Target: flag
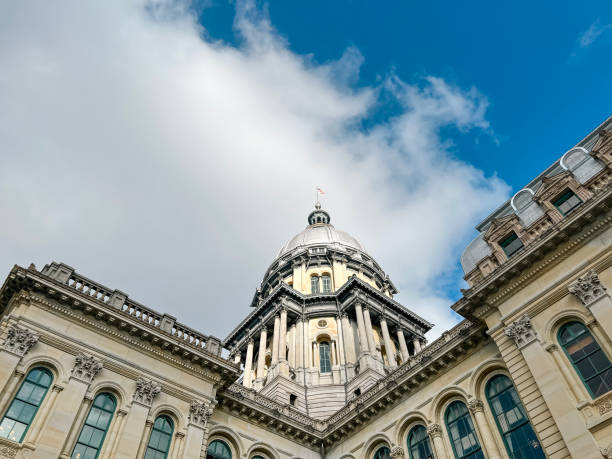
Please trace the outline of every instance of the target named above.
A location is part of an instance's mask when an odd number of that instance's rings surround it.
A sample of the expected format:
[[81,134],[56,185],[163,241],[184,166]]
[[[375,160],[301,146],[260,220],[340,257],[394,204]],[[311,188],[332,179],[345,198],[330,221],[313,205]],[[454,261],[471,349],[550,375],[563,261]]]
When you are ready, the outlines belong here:
[[326,193],[319,187],[316,187],[317,192],[323,195],[324,194]]

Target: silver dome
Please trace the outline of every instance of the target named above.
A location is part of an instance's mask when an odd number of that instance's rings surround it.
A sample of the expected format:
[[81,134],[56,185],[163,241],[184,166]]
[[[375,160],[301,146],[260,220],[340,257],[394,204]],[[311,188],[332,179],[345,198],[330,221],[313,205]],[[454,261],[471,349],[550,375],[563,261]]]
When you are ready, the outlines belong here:
[[341,250],[347,248],[354,249],[366,253],[365,249],[359,241],[347,233],[336,229],[330,224],[321,223],[319,224],[310,225],[291,239],[288,243],[284,245],[278,253],[277,258],[294,251],[312,246],[323,246],[340,249]]

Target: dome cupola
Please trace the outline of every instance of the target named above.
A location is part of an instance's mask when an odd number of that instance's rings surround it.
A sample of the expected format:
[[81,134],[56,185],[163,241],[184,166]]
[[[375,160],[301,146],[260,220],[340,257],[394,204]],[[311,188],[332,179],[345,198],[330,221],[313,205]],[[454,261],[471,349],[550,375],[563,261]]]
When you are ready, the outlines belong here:
[[308,221],[309,225],[322,224],[330,224],[330,217],[329,213],[321,209],[321,205],[318,201],[315,206],[315,210],[310,213],[308,217]]

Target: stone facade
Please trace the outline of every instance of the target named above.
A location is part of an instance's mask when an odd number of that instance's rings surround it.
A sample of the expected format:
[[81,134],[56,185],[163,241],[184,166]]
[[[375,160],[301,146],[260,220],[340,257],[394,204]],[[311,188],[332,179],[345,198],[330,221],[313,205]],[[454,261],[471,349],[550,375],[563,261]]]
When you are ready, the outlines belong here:
[[[71,458],[84,446],[81,431],[95,408],[109,413],[97,451],[98,458],[144,458],[154,434],[165,421],[169,439],[166,458],[204,458],[222,442],[233,458],[372,459],[378,452],[394,458],[414,458],[410,445],[419,431],[435,458],[453,458],[462,439],[453,443],[450,412],[461,416],[473,429],[472,443],[488,458],[510,458],[507,437],[496,420],[495,396],[504,391],[516,394],[516,409],[524,414],[522,427],[532,433],[524,445],[534,457],[602,458],[612,456],[612,382],[612,368],[599,367],[600,376],[580,373],[578,349],[599,352],[598,363],[612,358],[612,210],[611,118],[477,227],[481,234],[462,257],[469,287],[452,307],[464,320],[429,344],[423,336],[432,325],[394,300],[396,288],[381,268],[353,237],[332,227],[329,214],[318,207],[309,215],[307,228],[283,247],[253,296],[253,311],[223,340],[199,332],[131,299],[128,295],[94,282],[63,263],[51,263],[42,269],[13,267],[0,291],[0,416],[0,458]],[[20,420],[28,427],[19,431],[9,409],[21,386],[35,377],[43,392],[32,418]],[[513,231],[522,245],[510,253],[502,243]],[[574,195],[572,207],[558,197]]]

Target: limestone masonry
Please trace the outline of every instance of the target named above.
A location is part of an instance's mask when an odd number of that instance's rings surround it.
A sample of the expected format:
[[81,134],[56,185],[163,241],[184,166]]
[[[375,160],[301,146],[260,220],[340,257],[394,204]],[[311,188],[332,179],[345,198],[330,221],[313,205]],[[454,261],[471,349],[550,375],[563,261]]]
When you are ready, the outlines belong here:
[[452,307],[464,320],[429,344],[424,336],[434,325],[393,299],[397,291],[391,279],[357,239],[333,226],[331,216],[317,203],[304,229],[286,243],[269,266],[240,324],[224,340],[193,330],[170,315],[151,310],[125,294],[84,277],[66,264],[53,262],[42,269],[14,267],[0,290],[0,458],[253,459],[517,458],[612,458],[612,116],[477,226],[478,234],[460,258],[469,287]]

